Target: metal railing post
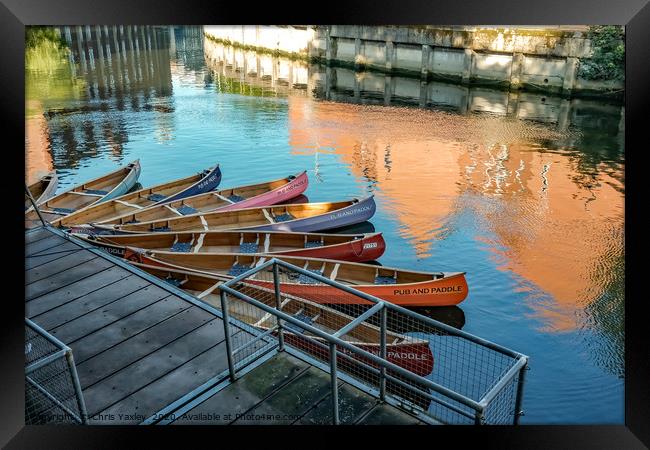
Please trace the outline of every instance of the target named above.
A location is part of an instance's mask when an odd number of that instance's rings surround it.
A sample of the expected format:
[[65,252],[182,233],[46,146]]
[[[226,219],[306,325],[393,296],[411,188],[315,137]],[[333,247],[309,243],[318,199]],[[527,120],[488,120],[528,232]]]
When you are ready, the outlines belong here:
[[[280,287],[279,272],[277,263],[273,263],[273,273],[275,294],[277,307],[278,310],[281,310],[281,303],[282,305]],[[276,317],[278,329],[278,351],[284,351],[284,336],[282,322],[280,318]]]
[[33,206],[36,213],[43,224],[43,225],[47,225],[48,223],[43,217],[36,203],[36,202],[28,188],[27,184],[25,182],[25,190]]
[[475,425],[483,425],[484,417],[484,409],[477,409],[475,413]]
[[227,355],[230,378],[233,383],[236,379],[236,374],[233,359],[232,344],[231,340],[230,325],[230,320],[229,316],[227,295],[225,291],[221,290],[220,294],[225,336],[226,346],[226,351]]
[[65,354],[68,366],[74,386],[79,413],[82,424],[87,424],[88,417],[84,399],[74,360],[73,354],[71,349],[68,349]]
[[332,342],[330,345],[330,366],[331,382],[332,396],[333,418],[333,425],[339,425],[339,413],[338,390],[338,385],[337,362],[337,349],[336,344]]
[[521,409],[523,397],[523,387],[525,379],[525,373],[528,368],[527,360],[526,362],[520,369],[518,379],[518,383],[516,397],[514,415],[514,425],[518,425],[520,416],[523,415],[523,411]]
[[[384,305],[380,313],[380,358],[386,359],[387,323],[387,309]],[[383,366],[381,366],[380,371],[380,400],[384,401],[386,392],[386,368]]]

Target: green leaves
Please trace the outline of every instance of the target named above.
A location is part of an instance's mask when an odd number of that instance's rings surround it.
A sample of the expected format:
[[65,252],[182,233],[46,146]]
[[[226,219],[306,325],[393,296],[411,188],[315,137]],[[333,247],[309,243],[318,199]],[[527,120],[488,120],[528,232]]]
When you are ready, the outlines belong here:
[[623,27],[619,26],[591,26],[588,35],[592,43],[593,51],[591,58],[587,59],[581,60],[580,65],[579,76],[589,80],[624,80],[625,74],[624,64],[625,60],[624,31]]

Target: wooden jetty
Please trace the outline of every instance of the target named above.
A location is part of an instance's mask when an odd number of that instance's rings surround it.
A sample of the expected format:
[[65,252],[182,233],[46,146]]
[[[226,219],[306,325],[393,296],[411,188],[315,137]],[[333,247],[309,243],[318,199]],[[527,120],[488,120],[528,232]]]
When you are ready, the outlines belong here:
[[[87,410],[90,424],[331,424],[331,387],[329,374],[293,349],[278,353],[275,349],[249,365],[235,382],[229,380],[222,315],[219,310],[154,277],[63,232],[47,226],[25,231],[25,315],[72,349]],[[426,424],[412,413],[383,402],[349,383],[339,380],[340,423],[373,424]],[[251,338],[250,331],[233,325],[233,340]]]

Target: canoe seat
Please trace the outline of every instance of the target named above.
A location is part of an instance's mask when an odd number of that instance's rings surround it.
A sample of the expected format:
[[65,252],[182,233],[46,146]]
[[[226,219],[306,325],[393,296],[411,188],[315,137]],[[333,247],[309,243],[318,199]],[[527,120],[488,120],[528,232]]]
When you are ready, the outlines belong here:
[[164,232],[171,231],[171,229],[167,226],[163,226],[161,227],[151,227],[150,231],[151,230],[153,232]]
[[396,284],[396,280],[394,277],[390,276],[376,276],[374,282],[374,284]]
[[279,222],[283,222],[296,219],[296,218],[289,213],[287,212],[285,213],[280,215],[274,216],[274,219],[276,223]]
[[181,205],[181,207],[175,209],[183,215],[195,214],[199,211],[187,205]]
[[102,195],[102,196],[107,194],[110,192],[103,190],[85,189],[84,192],[90,194]]
[[135,219],[131,220],[124,222],[124,224],[132,224],[139,223],[139,221]]
[[231,195],[227,197],[228,199],[229,200],[235,203],[243,201],[245,198],[241,196],[234,194]]
[[148,196],[147,199],[154,202],[159,202],[167,198],[166,196],[159,194],[157,194],[153,193]]
[[[319,284],[320,282],[309,276],[300,273],[297,279],[298,283],[305,284]],[[322,271],[317,269],[306,269],[310,272],[322,276]]]
[[322,243],[319,239],[318,241],[309,241],[305,242],[304,248],[312,248],[319,247],[323,246],[323,241]]
[[235,263],[230,269],[228,273],[230,275],[235,277],[240,275],[252,269],[251,268],[251,267]]
[[[283,324],[284,327],[287,328],[293,332],[304,334],[305,330],[299,326],[285,321]],[[311,325],[313,322],[312,318],[302,313],[295,314],[293,317],[307,324]]]
[[70,214],[76,211],[75,210],[75,209],[64,208],[60,207],[56,207],[51,209],[54,210],[52,211],[59,213],[66,214]]
[[190,252],[192,247],[192,242],[175,242],[170,249],[173,252]]
[[240,254],[241,253],[255,253],[257,252],[259,247],[257,243],[253,242],[249,242],[251,243],[241,243],[239,247]]

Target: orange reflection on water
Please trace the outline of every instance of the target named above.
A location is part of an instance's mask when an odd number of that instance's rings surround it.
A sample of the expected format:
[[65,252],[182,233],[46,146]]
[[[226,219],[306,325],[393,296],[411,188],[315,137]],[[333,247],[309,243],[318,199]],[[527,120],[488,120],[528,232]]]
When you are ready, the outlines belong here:
[[[432,240],[440,237],[440,232],[450,227],[450,221],[456,214],[470,209],[477,221],[478,238],[485,243],[499,269],[513,272],[552,296],[554,304],[542,303],[529,296],[537,315],[543,319],[548,330],[560,331],[573,330],[579,325],[576,313],[598,298],[608,286],[612,269],[623,249],[624,191],[623,164],[585,170],[580,165],[580,155],[540,148],[536,142],[546,139],[558,140],[561,136],[552,129],[529,122],[482,116],[461,116],[412,108],[399,108],[309,101],[289,97],[290,144],[294,153],[333,151],[348,165],[355,176],[369,180],[375,185],[378,206],[400,222],[400,230],[408,239],[419,257],[429,256]],[[457,269],[471,271],[471,266]]]
[[[25,165],[26,169],[25,176],[25,181],[29,184],[36,182],[39,178],[52,171],[53,171],[53,164],[52,157],[49,151],[50,145],[50,139],[47,121],[42,114],[35,114],[25,117]],[[31,101],[27,109],[43,109],[35,102]]]

